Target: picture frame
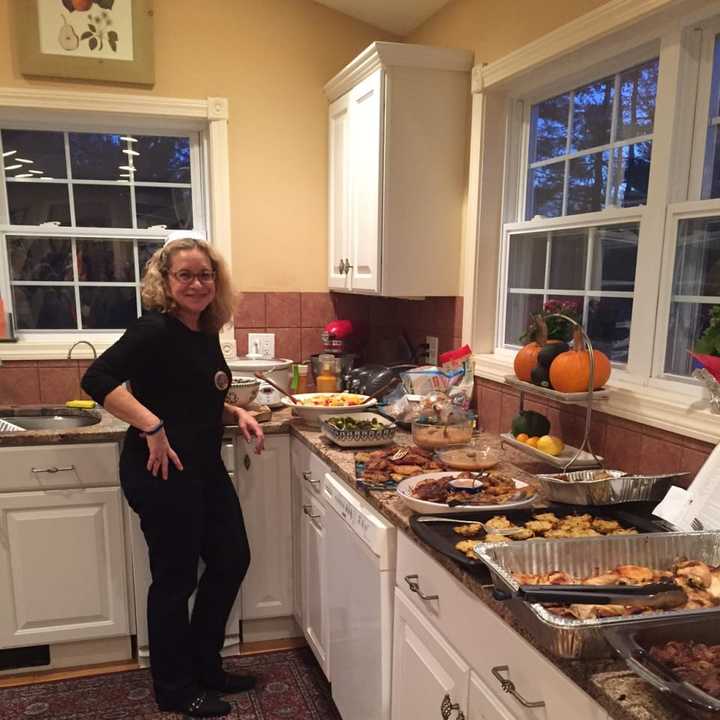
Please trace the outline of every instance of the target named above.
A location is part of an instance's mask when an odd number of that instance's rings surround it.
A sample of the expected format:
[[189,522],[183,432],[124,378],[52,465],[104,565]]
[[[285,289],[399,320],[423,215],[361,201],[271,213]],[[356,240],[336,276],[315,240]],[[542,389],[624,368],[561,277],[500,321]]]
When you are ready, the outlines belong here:
[[153,24],[154,11],[153,0],[16,0],[16,15],[14,22],[18,43],[19,65],[22,75],[132,84],[153,85],[155,80],[154,65]]

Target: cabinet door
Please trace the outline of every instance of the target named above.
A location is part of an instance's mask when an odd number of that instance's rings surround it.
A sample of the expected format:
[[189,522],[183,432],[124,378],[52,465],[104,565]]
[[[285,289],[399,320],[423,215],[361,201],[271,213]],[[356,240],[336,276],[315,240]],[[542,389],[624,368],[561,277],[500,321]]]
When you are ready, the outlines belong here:
[[374,292],[380,292],[380,275],[381,211],[383,133],[382,129],[383,101],[383,70],[378,70],[350,90],[350,135],[351,139],[350,218],[349,243],[351,268],[350,279],[352,289]]
[[449,717],[456,718],[460,713],[467,714],[469,667],[422,615],[412,607],[402,594],[396,591],[395,598],[392,697],[391,720],[436,720],[441,716],[441,707],[445,698],[448,704],[458,704],[458,709]]
[[330,675],[328,647],[329,643],[327,609],[325,600],[326,596],[325,530],[324,526],[325,510],[320,501],[306,491],[303,496],[302,543],[303,567],[303,631],[307,641],[323,671],[329,679]]
[[13,647],[55,643],[127,635],[129,631],[121,494],[120,487],[78,490],[9,493],[0,495],[0,647]]
[[291,616],[293,612],[292,581],[291,491],[290,472],[289,440],[287,436],[266,437],[264,453],[255,455],[251,446],[238,437],[237,484],[250,545],[251,557],[250,567],[241,587],[242,619],[253,619]]
[[471,670],[470,675],[470,679],[467,720],[517,720],[499,702],[475,672]]
[[291,494],[292,512],[293,562],[293,599],[294,615],[299,627],[303,627],[303,589],[302,585],[303,573],[302,554],[303,496],[303,473],[310,472],[310,451],[305,445],[292,436],[290,440],[291,448],[291,462],[292,490]]
[[349,289],[349,275],[344,268],[345,261],[350,259],[349,242],[350,210],[350,150],[349,93],[330,104],[329,113],[329,202],[328,207],[329,265],[328,286],[332,289]]

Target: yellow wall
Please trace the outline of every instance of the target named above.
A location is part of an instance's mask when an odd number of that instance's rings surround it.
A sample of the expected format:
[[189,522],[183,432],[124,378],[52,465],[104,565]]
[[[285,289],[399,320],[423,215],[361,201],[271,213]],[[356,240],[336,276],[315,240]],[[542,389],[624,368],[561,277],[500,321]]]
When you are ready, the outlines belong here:
[[0,86],[20,86],[64,88],[195,98],[222,96],[229,98],[230,116],[229,128],[234,275],[238,287],[244,290],[281,290],[326,291],[327,103],[322,86],[370,42],[394,37],[307,0],[155,0],[156,83],[152,90],[60,81],[23,79],[17,68],[11,21],[15,18],[11,6],[16,0],[0,0]]
[[475,51],[475,62],[479,64],[495,60],[608,1],[601,0],[451,0],[451,2],[432,17],[405,40],[413,43],[465,48]]

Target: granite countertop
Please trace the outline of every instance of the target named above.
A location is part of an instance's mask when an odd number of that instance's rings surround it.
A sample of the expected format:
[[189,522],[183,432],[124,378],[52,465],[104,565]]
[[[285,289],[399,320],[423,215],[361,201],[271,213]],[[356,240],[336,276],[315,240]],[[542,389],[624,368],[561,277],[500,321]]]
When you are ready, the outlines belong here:
[[[289,433],[298,438],[323,459],[340,478],[370,502],[379,512],[420,546],[492,610],[530,643],[536,645],[534,639],[520,625],[504,604],[494,600],[488,587],[489,578],[471,574],[450,559],[432,549],[415,536],[408,524],[412,513],[393,491],[363,491],[356,487],[354,451],[341,449],[333,445],[316,429],[310,428],[292,417],[288,408],[273,413],[272,419],[261,424],[266,435]],[[677,709],[664,696],[627,669],[621,660],[567,660],[554,657],[538,646],[541,652],[563,672],[605,708],[613,720],[696,720],[703,716],[690,710]],[[0,446],[28,446],[61,443],[120,442],[128,425],[101,409],[75,413],[91,413],[100,420],[94,425],[60,430],[35,430],[13,433],[0,433]],[[534,484],[533,473],[548,469],[517,450],[506,446],[503,450],[499,470],[511,470],[515,477]],[[45,408],[22,407],[22,413],[51,414],[57,409],[66,414],[71,411],[63,407]],[[485,433],[480,438],[492,446],[500,448],[500,437]],[[409,433],[399,432],[396,436],[397,444],[412,444]],[[9,417],[18,409],[0,406],[0,416]],[[230,426],[229,432],[237,431],[237,426]]]

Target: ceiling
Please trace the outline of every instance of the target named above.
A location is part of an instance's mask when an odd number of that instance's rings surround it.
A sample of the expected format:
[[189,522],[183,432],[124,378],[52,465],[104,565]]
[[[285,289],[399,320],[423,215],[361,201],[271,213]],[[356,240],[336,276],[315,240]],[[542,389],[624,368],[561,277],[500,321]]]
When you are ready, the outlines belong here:
[[410,33],[449,2],[449,0],[315,0],[315,2],[399,36],[404,36]]

